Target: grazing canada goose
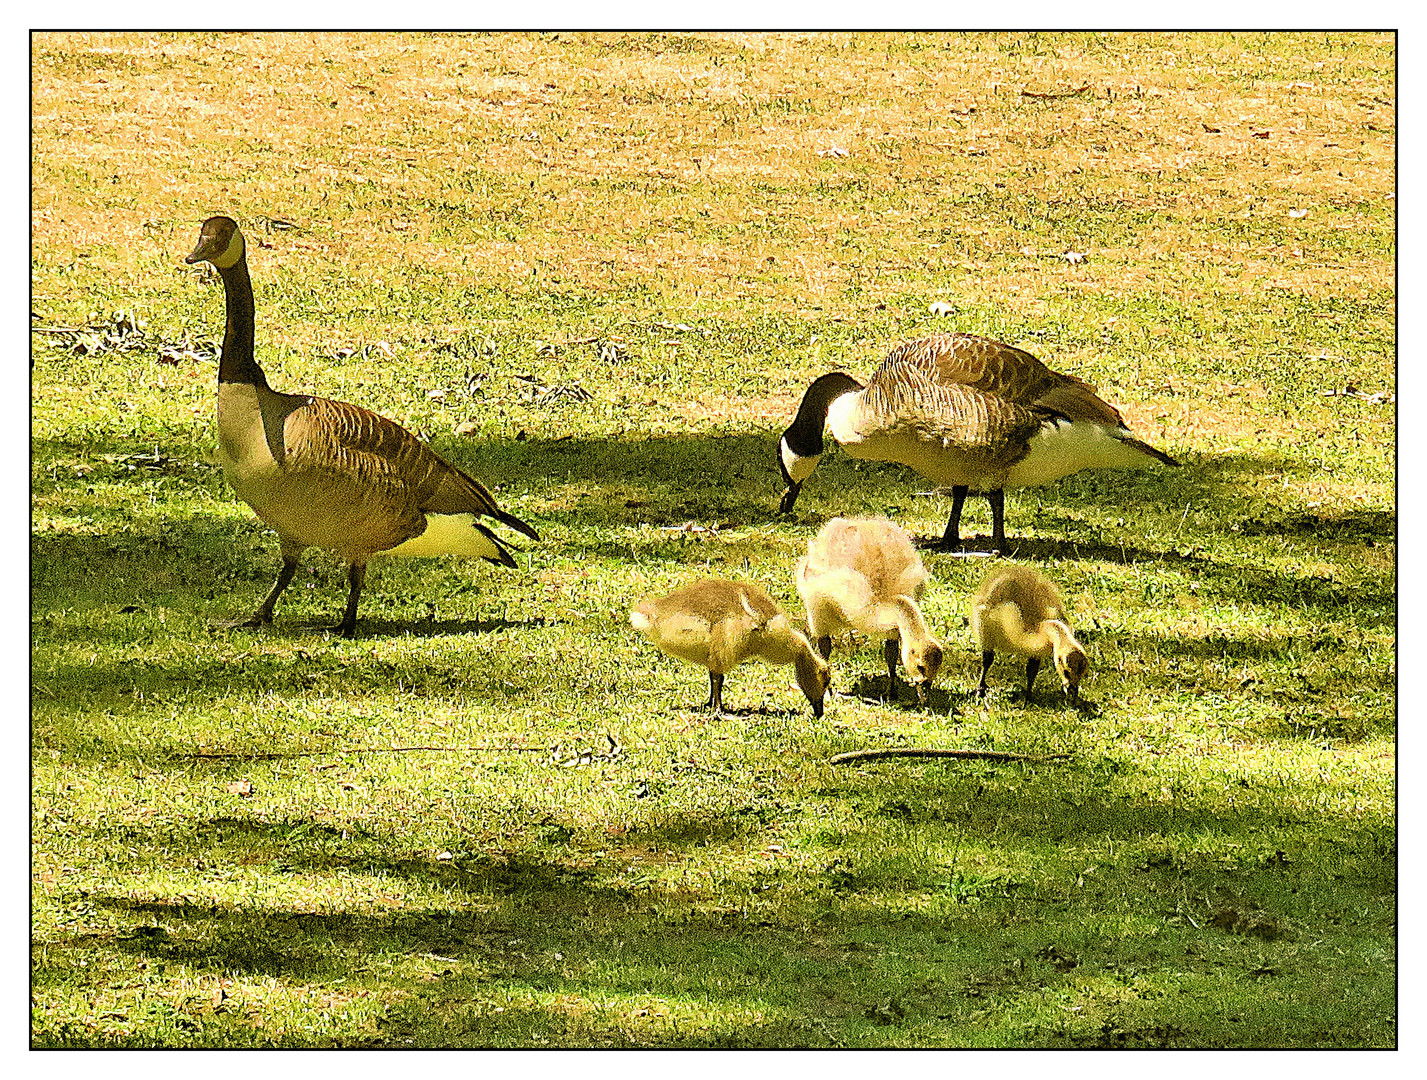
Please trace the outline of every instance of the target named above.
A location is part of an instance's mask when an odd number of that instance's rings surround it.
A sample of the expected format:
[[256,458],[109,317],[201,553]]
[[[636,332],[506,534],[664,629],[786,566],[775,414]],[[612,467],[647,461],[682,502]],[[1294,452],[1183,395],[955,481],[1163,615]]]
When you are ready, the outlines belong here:
[[971,622],[973,634],[982,649],[982,672],[976,694],[983,697],[987,691],[987,675],[997,650],[1008,651],[1027,658],[1026,700],[1030,700],[1033,685],[1041,662],[1051,656],[1070,700],[1078,701],[1078,687],[1089,669],[1086,654],[1069,627],[1059,593],[1051,582],[1030,567],[1011,565],[991,569],[972,600]]
[[711,694],[707,706],[717,716],[723,716],[722,691],[724,675],[748,659],[756,658],[775,665],[793,664],[799,686],[811,704],[815,716],[821,717],[831,674],[825,660],[816,655],[804,634],[795,629],[766,592],[756,584],[706,578],[661,598],[648,598],[631,610],[631,623],[664,653],[708,668]]
[[939,483],[952,485],[953,504],[939,550],[959,548],[962,505],[969,492],[987,495],[993,514],[992,550],[1005,552],[1003,489],[1009,487],[1042,485],[1086,468],[1127,468],[1159,463],[1176,466],[1174,459],[1132,436],[1118,411],[1098,397],[1088,382],[1054,372],[1028,353],[990,339],[962,333],[932,336],[896,346],[864,386],[843,371],[823,375],[811,384],[779,446],[779,465],[787,486],[779,512],[790,513],[804,481],[812,474],[824,449],[824,429],[853,457],[902,463]]
[[889,677],[889,695],[895,697],[897,659],[899,655],[922,703],[938,672],[943,656],[942,646],[930,634],[918,604],[926,589],[927,573],[906,531],[885,519],[857,519],[833,518],[808,545],[808,554],[796,561],[796,586],[807,610],[810,633],[824,659],[831,655],[831,635],[850,630],[886,637],[884,651]]
[[254,303],[242,235],[233,219],[217,215],[203,223],[198,244],[185,262],[209,261],[216,267],[225,287],[226,325],[218,374],[219,457],[233,489],[280,537],[283,566],[271,591],[253,616],[227,625],[271,624],[276,601],[296,573],[302,552],[311,545],[332,550],[349,563],[349,593],[343,621],[334,629],[351,638],[368,559],[374,555],[425,556],[455,554],[515,567],[510,549],[477,518],[491,517],[538,540],[535,529],[499,508],[485,486],[438,456],[403,427],[379,415],[347,403],[271,390],[254,356]]

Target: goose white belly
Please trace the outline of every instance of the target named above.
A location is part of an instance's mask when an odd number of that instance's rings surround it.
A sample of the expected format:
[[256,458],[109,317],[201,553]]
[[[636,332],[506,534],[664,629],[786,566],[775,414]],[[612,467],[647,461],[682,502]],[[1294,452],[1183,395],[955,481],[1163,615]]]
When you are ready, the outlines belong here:
[[993,490],[1001,485],[998,478],[1004,474],[994,463],[994,456],[947,445],[942,442],[920,437],[911,431],[904,430],[892,433],[881,432],[866,438],[858,436],[840,444],[849,456],[863,459],[895,462],[909,467],[939,484],[955,486],[964,485],[979,489]]
[[374,552],[377,556],[420,557],[454,555],[469,558],[501,559],[501,550],[476,524],[477,515],[472,513],[441,514],[428,512],[424,514],[426,528],[421,534],[405,541],[394,547]]
[[1089,422],[1058,420],[1047,424],[1031,439],[1027,455],[1006,470],[1004,481],[1006,487],[1033,486],[1046,484],[1084,469],[1129,468],[1150,464],[1150,458],[1118,437],[1128,433]]

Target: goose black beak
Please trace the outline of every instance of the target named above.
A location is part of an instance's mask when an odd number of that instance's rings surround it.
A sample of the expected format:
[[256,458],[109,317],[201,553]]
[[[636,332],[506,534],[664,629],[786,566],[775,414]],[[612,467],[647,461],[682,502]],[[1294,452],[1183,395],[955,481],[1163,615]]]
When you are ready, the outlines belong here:
[[824,711],[824,701],[820,699],[811,703],[812,708],[815,718],[822,718]]
[[782,497],[779,508],[779,514],[787,514],[791,512],[795,503],[801,488],[801,482],[796,482],[790,484]]

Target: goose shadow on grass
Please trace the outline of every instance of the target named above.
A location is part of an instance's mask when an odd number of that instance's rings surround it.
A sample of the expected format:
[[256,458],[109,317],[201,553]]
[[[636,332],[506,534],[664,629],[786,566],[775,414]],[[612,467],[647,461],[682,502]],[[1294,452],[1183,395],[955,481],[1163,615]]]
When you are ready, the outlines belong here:
[[[905,466],[856,460],[834,451],[808,483],[793,515],[776,514],[782,485],[774,457],[776,436],[743,433],[494,441],[475,447],[451,438],[436,441],[436,448],[486,481],[500,500],[538,527],[547,540],[523,544],[522,558],[538,565],[542,549],[552,544],[610,558],[687,558],[689,535],[648,533],[611,539],[600,530],[677,526],[688,521],[737,527],[762,526],[799,538],[837,514],[887,514],[895,519],[919,498],[927,482]],[[1367,509],[1317,515],[1265,507],[1260,498],[1239,492],[1239,478],[1284,470],[1280,458],[1241,455],[1188,461],[1181,468],[1079,474],[1037,490],[1038,518],[1064,511],[1066,536],[1027,536],[1016,529],[1018,495],[1011,499],[1011,555],[1027,561],[1073,560],[1174,565],[1217,583],[1224,593],[1244,594],[1243,576],[1257,574],[1254,592],[1333,610],[1355,599],[1336,584],[1316,579],[1226,567],[1194,551],[1162,550],[1090,536],[1083,516],[1103,514],[1107,506],[1133,507],[1167,525],[1189,505],[1215,505],[1216,519],[1199,527],[1218,535],[1284,535],[1308,538],[1340,560],[1354,560],[1360,545],[1395,543],[1397,514]],[[126,508],[106,503],[78,480],[72,485],[71,510],[92,520],[92,531],[42,530],[30,537],[35,608],[66,589],[113,596],[120,607],[163,586],[213,595],[215,581],[250,591],[255,606],[278,568],[277,544],[256,517],[198,513],[136,523]],[[445,629],[387,621],[380,631],[364,616],[362,633],[388,633],[386,627],[435,636]],[[52,440],[38,445],[37,457],[73,448],[74,444]],[[122,484],[146,479],[119,470],[109,479]],[[339,585],[333,598],[335,623],[345,589]],[[211,468],[192,483],[211,487]],[[470,576],[478,592],[485,574],[475,569]],[[1367,599],[1380,605],[1389,599],[1384,591]]]
[[[1054,843],[1103,850],[1108,837],[1133,857],[1106,861],[1081,893],[1046,881],[1022,882],[950,914],[885,903],[883,892],[935,888],[935,882],[884,877],[885,831],[847,832],[823,870],[810,865],[783,903],[715,905],[716,896],[670,877],[633,871],[699,860],[709,842],[761,841],[790,811],[773,802],[696,814],[675,812],[606,842],[615,861],[596,871],[569,840],[578,830],[553,827],[535,847],[461,855],[446,863],[412,857],[396,833],[304,829],[300,820],[205,819],[195,823],[186,854],[218,869],[238,861],[288,874],[346,873],[407,880],[442,903],[390,912],[319,912],[264,903],[200,903],[183,896],[93,892],[86,902],[114,913],[120,926],[102,935],[59,933],[31,973],[35,991],[69,978],[71,958],[112,952],[213,976],[270,978],[303,987],[356,978],[393,956],[433,958],[442,976],[433,982],[399,981],[372,1045],[473,1046],[541,1038],[581,1046],[592,1040],[645,1045],[830,1045],[838,1039],[824,1024],[867,1038],[865,1021],[890,994],[904,1002],[905,1014],[882,1034],[893,1040],[900,1024],[971,1023],[965,985],[987,975],[990,955],[1008,994],[1030,993],[1060,978],[1040,957],[1050,945],[1079,941],[1093,963],[1144,962],[1137,939],[1085,938],[1084,919],[1098,894],[1162,913],[1166,893],[1202,896],[1260,886],[1270,892],[1322,890],[1313,924],[1354,918],[1360,895],[1391,896],[1395,880],[1391,822],[1344,815],[1328,840],[1295,818],[1271,819],[1258,806],[1110,794],[1090,761],[1050,767],[982,762],[940,767],[933,776],[888,766],[862,812],[895,821],[909,848],[952,827],[995,837],[1010,866]],[[712,1031],[667,1027],[626,1034],[617,1015],[578,1017],[560,1005],[566,994],[591,1003],[630,996],[705,1000],[712,1018],[773,1011],[773,1021],[718,1019]],[[171,859],[174,837],[131,825],[123,838],[140,859]],[[1233,867],[1220,866],[1222,852],[1199,850],[1205,834],[1243,836]],[[977,933],[986,949],[948,949],[948,934]],[[1203,932],[1163,915],[1170,938]],[[1187,1023],[1170,996],[1156,1015]],[[835,789],[865,783],[852,773],[832,774]],[[942,991],[930,988],[926,965],[935,964]],[[1329,862],[1338,886],[1321,884]],[[1208,1038],[1188,1023],[1186,1041]],[[1244,942],[1247,963],[1261,944]]]

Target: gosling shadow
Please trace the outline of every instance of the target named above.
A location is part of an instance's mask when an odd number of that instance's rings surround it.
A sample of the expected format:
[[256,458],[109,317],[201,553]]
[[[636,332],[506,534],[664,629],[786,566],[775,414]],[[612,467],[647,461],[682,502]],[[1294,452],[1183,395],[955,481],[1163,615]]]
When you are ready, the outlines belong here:
[[899,678],[889,692],[888,678],[885,673],[859,675],[846,694],[865,703],[895,708],[905,712],[922,712],[946,715],[955,714],[957,697],[948,691],[934,686],[928,689],[926,702],[918,701],[916,689]]

